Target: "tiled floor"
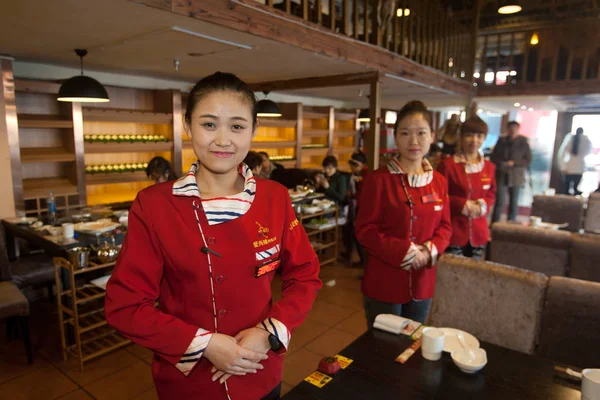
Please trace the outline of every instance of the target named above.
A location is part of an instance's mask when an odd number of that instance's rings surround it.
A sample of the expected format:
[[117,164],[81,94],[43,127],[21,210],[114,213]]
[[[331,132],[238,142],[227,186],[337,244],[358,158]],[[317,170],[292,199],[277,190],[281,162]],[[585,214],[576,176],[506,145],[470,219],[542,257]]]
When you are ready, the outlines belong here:
[[[58,326],[54,306],[43,301],[32,305],[31,331],[34,348],[34,362],[32,366],[27,365],[22,342],[18,340],[10,342],[6,340],[4,325],[0,326],[0,399],[23,400],[82,400],[86,399],[111,400],[148,400],[157,399],[152,380],[150,367],[152,353],[146,349],[133,345],[87,363],[84,372],[80,372],[78,364],[72,358],[65,362],[60,355]],[[324,356],[333,355],[348,345],[366,330],[366,324],[362,310],[362,296],[360,292],[360,277],[363,270],[339,265],[323,267],[320,279],[333,286],[324,285],[305,323],[294,332],[289,350],[285,359],[283,379],[283,394],[288,391],[316,369],[319,360]],[[277,277],[272,288],[276,299],[280,296],[280,281]]]

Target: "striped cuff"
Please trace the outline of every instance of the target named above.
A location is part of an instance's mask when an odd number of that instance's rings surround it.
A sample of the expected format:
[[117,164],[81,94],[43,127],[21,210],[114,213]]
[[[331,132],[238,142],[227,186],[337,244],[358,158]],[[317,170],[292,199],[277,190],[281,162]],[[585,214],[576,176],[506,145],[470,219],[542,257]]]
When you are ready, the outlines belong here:
[[424,244],[429,251],[431,256],[431,264],[429,265],[433,266],[437,264],[438,255],[438,251],[436,246],[430,241],[428,241],[424,243]]
[[484,199],[478,199],[477,201],[481,208],[480,218],[482,216],[488,215],[487,214],[488,210],[488,206]]
[[263,329],[264,329],[278,338],[282,344],[285,350],[283,351],[287,351],[291,337],[290,333],[286,326],[281,322],[274,318],[268,318],[263,321],[256,326]]
[[200,360],[211,338],[213,333],[204,329],[199,328],[195,336],[184,354],[176,366],[186,377]]
[[402,269],[407,271],[411,269],[412,265],[417,253],[419,250],[417,246],[413,243],[412,242],[405,256],[402,261],[401,267]]

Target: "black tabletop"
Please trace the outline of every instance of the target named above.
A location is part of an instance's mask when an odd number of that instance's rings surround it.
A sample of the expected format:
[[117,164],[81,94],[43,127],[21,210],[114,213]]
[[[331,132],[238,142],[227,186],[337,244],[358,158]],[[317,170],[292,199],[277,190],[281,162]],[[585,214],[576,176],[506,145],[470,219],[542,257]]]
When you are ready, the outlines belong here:
[[404,364],[396,363],[394,359],[412,343],[408,337],[375,330],[364,334],[339,354],[354,360],[352,364],[337,374],[331,382],[320,388],[303,381],[284,396],[284,400],[309,399],[315,400],[390,399],[500,399],[504,400],[513,399],[567,400],[580,398],[579,386],[575,383],[557,375],[554,371],[554,364],[550,361],[485,343],[480,344],[487,351],[488,363],[480,372],[471,375],[463,373],[454,364],[449,354],[445,353],[440,361],[433,362],[423,359],[420,349]]

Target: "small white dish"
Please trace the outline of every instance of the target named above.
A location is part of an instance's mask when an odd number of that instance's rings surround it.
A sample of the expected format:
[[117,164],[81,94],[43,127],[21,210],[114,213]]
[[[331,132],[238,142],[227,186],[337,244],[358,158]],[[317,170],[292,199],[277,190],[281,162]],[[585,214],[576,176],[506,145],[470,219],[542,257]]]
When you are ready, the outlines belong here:
[[445,338],[443,351],[449,353],[455,350],[463,348],[458,339],[457,334],[462,331],[465,343],[466,346],[471,349],[478,349],[480,345],[479,341],[472,335],[467,332],[452,328],[439,328],[444,334]]
[[322,210],[318,207],[314,206],[315,207],[312,206],[308,207],[302,207],[302,212],[306,214],[314,214],[321,211]]
[[487,354],[485,350],[480,348],[474,349],[465,349],[461,348],[451,352],[451,357],[456,366],[462,371],[468,374],[472,374],[482,369],[487,363]]

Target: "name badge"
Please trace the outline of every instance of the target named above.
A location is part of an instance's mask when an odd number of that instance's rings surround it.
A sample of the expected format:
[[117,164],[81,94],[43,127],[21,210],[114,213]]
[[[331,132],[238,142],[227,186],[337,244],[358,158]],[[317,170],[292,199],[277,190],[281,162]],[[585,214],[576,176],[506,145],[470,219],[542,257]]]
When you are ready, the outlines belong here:
[[483,185],[483,190],[488,190],[492,187],[491,186],[490,184],[485,184],[487,185]]
[[432,203],[441,202],[441,200],[439,196],[436,192],[430,194],[422,196],[421,199],[422,203],[424,204],[428,204]]
[[443,208],[443,206],[441,205],[435,205],[434,207],[434,211],[441,211]]
[[273,271],[278,268],[279,265],[281,261],[282,260],[279,259],[269,262],[256,267],[255,274],[255,278],[258,278]]

